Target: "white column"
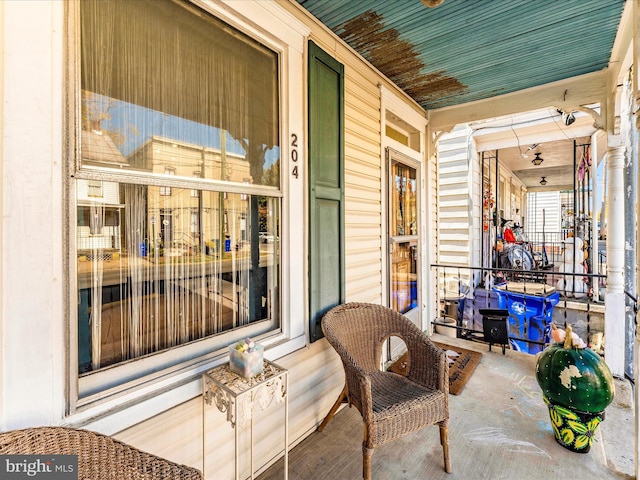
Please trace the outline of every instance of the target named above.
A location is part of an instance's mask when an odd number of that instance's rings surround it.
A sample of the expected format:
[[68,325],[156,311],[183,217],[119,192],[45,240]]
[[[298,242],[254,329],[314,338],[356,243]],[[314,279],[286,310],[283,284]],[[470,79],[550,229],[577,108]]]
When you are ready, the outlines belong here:
[[605,359],[613,374],[618,377],[624,377],[625,333],[624,255],[624,177],[623,173],[625,146],[613,146],[608,149],[608,186],[607,199],[608,209],[606,250],[607,248],[607,285],[605,301]]
[[[635,446],[634,453],[636,470],[635,475],[636,480],[640,480],[640,470],[637,466],[640,461],[640,393],[638,387],[638,375],[640,375],[640,326],[637,326],[633,344],[633,367],[634,377],[636,384],[634,390],[634,440]],[[638,73],[638,61],[640,57],[640,17],[638,16],[640,0],[634,0],[633,5],[633,71],[633,87],[636,106],[640,100],[640,76]],[[636,290],[634,293],[636,298],[640,298],[640,282],[637,281],[639,269],[636,265]],[[640,257],[640,237],[636,228],[636,259]],[[640,117],[636,112],[636,131],[640,130]],[[636,202],[636,219],[640,217],[640,202]],[[640,143],[636,141],[636,156],[640,151]],[[636,188],[640,188],[640,172],[636,182]]]
[[[634,451],[635,461],[635,479],[640,480],[640,470],[638,465],[640,457],[640,393],[637,384],[640,373],[640,325],[637,325],[634,337],[633,357],[634,375],[636,385],[634,389],[634,443],[635,447]],[[640,282],[638,282],[638,276],[640,272],[640,266],[637,261],[640,253],[640,238],[638,238],[638,230],[636,227],[636,269],[635,273],[636,277],[636,292],[631,292],[638,298],[640,298]],[[640,203],[636,201],[636,208],[635,217],[637,222],[640,217]],[[636,130],[640,130],[640,116],[636,115]],[[634,26],[634,44],[637,43],[637,30]],[[636,188],[640,188],[640,174],[636,181]],[[640,144],[636,143],[635,147],[637,155],[640,150]],[[637,24],[637,8],[634,8],[634,17]],[[634,59],[639,58],[634,53]],[[636,313],[636,322],[637,324],[638,318]],[[634,65],[634,71],[638,66]],[[635,71],[636,79],[638,74]],[[636,97],[636,104],[639,98]]]
[[[592,274],[597,274],[601,273],[599,270],[599,241],[600,229],[598,225],[598,214],[597,207],[598,205],[596,201],[599,195],[603,195],[603,192],[598,193],[598,183],[597,172],[599,159],[597,149],[597,132],[591,136],[591,165],[590,169],[591,191],[589,198],[591,205],[590,211],[592,220],[591,225],[592,229],[591,234],[591,256]],[[592,283],[593,297],[599,299],[599,279],[593,279]]]
[[[635,463],[635,479],[640,480],[640,393],[638,386],[638,381],[640,374],[640,324],[636,328],[636,332],[634,344],[634,376],[635,380],[634,397],[634,441],[635,447],[634,451]],[[638,69],[638,62],[640,58],[640,0],[635,0],[632,5],[633,27],[633,83],[635,102],[637,106],[640,102],[640,75]],[[638,238],[638,229],[636,229],[636,259],[640,258],[640,238]],[[636,202],[636,222],[640,217],[640,202]],[[635,291],[636,298],[640,298],[640,282],[636,281],[636,293]],[[640,117],[636,112],[636,131],[640,130]],[[636,156],[640,150],[640,144],[636,141]],[[640,266],[636,266],[636,280],[640,271]],[[636,184],[640,189],[640,172]]]
[[[635,380],[634,397],[634,411],[635,415],[634,422],[634,439],[635,447],[634,451],[635,463],[635,479],[640,480],[640,470],[639,466],[640,460],[640,392],[638,386],[638,381],[640,374],[640,324],[636,328],[636,332],[634,344],[634,376]],[[635,0],[632,5],[633,27],[633,76],[635,104],[638,105],[640,101],[640,75],[638,69],[638,62],[640,58],[640,18],[639,14],[640,0]],[[638,238],[638,229],[636,229],[636,259],[640,258],[640,238]],[[640,202],[636,202],[636,222],[640,217]],[[636,281],[636,293],[635,291],[636,298],[640,298],[640,282]],[[636,131],[640,130],[640,117],[636,112]],[[637,141],[635,146],[637,155],[640,150],[640,145]],[[636,266],[636,280],[640,271],[640,266]],[[640,189],[640,172],[636,184]]]

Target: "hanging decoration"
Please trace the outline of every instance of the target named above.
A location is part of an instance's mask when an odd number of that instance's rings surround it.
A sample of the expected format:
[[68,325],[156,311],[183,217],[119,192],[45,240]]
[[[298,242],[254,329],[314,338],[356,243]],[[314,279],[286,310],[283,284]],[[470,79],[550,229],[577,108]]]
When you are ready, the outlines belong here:
[[483,231],[489,231],[490,223],[492,219],[493,211],[495,204],[492,192],[490,186],[485,186],[485,190],[483,196]]
[[588,169],[591,167],[590,145],[584,145],[582,153],[579,163],[578,168],[578,178],[579,182],[583,182]]

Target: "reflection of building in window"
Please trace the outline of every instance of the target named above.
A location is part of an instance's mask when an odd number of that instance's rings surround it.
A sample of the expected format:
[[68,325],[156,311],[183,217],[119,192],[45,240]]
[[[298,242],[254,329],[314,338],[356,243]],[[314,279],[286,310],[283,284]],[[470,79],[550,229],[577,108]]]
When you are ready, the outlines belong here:
[[[89,130],[83,130],[81,145],[82,164],[88,166],[99,166],[105,168],[125,168],[129,167],[128,163],[109,134],[102,131],[98,125],[97,127]],[[95,103],[95,97],[85,93],[84,98],[87,103]],[[91,127],[96,127],[96,125],[91,125]]]
[[[76,183],[77,213],[77,223],[76,246],[79,253],[96,255],[98,251],[119,249],[121,245],[120,219],[123,206],[121,202],[119,183],[93,179],[87,180],[79,179]],[[92,125],[92,130],[83,130],[81,146],[82,162],[87,165],[104,168],[118,168],[129,167],[127,161],[115,144],[110,135],[100,130],[99,125]]]
[[77,240],[79,250],[112,249],[119,248],[120,224],[120,208],[109,207],[102,205],[94,205],[92,206],[79,206],[77,210],[77,227],[78,231]]
[[[219,180],[250,185],[254,183],[250,173],[250,163],[245,154],[233,153],[219,148],[198,146],[188,143],[160,136],[151,136],[148,140],[132,152],[127,158],[133,168],[157,174],[175,175],[180,177]],[[188,190],[193,191],[197,192],[197,188]],[[203,170],[193,170],[202,167]]]
[[[171,187],[163,186],[162,187],[161,185],[159,194],[162,196],[170,196],[171,194]],[[165,175],[175,175],[175,168],[167,167],[165,167],[164,172]]]
[[[249,196],[245,194],[241,194],[240,199],[243,201],[247,201],[249,197]],[[249,184],[251,180],[250,178],[244,177],[242,183],[247,184]]]
[[[213,212],[222,210],[231,212],[235,221],[225,224],[225,233],[230,235],[234,244],[241,240],[246,240],[246,228],[242,229],[244,211],[250,195],[244,193],[233,195],[226,192],[212,195],[195,188],[158,187],[150,186],[147,191],[147,206],[150,215],[159,214],[158,210],[165,210],[160,234],[162,243],[165,247],[169,241],[181,241],[195,246],[200,243],[199,233],[206,230],[206,226],[202,226],[192,220],[191,211],[201,209]],[[202,171],[206,178],[220,180],[223,172],[228,182],[241,183],[251,187],[250,165],[245,156],[222,151],[215,148],[205,148],[155,135],[128,156],[128,161],[132,167],[156,173],[188,178],[202,178]],[[202,170],[194,170],[194,167],[202,167]],[[217,195],[222,195],[224,199],[219,199]],[[239,199],[244,205],[237,204]],[[181,210],[186,212],[181,217]],[[170,216],[166,211],[173,212]]]
[[90,180],[87,182],[87,186],[88,190],[87,193],[89,197],[100,198],[104,197],[103,190],[103,185],[102,181]]
[[196,236],[199,232],[199,228],[200,218],[198,211],[199,210],[193,210],[191,213],[191,233]]
[[[191,189],[191,197],[196,197],[197,199],[199,192],[199,190],[195,189]],[[199,178],[201,177],[201,172],[199,171],[195,171],[193,174],[194,177]]]

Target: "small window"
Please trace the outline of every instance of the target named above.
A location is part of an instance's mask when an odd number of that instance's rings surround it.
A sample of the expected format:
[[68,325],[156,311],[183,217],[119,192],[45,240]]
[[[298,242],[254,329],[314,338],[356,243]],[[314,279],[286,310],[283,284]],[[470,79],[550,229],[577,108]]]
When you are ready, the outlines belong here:
[[195,210],[191,212],[191,228],[190,230],[193,237],[195,238],[199,236],[200,228],[200,216],[198,211],[196,210]]
[[413,126],[390,111],[386,111],[385,116],[385,135],[386,137],[395,141],[404,146],[408,147],[417,152],[421,152],[421,136],[420,131]]
[[87,195],[94,198],[103,198],[104,195],[103,190],[103,181],[88,180],[87,183],[88,190]]
[[[194,198],[198,198],[198,190],[196,189],[192,189],[191,192],[191,197]],[[192,175],[196,178],[201,178],[201,172],[199,171],[195,171]]]
[[409,142],[409,136],[399,131],[388,125],[387,125],[385,130],[386,136],[395,140],[404,145],[408,146]]
[[[161,186],[160,189],[160,195],[163,196],[171,196],[171,187]],[[164,170],[164,174],[168,176],[174,176],[175,174],[175,168],[171,168],[167,167]]]

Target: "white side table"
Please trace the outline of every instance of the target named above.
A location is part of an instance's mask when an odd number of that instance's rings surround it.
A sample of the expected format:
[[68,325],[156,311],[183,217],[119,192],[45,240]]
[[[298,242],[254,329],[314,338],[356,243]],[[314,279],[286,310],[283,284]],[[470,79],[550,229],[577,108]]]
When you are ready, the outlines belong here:
[[251,479],[254,479],[253,455],[253,411],[265,411],[273,402],[278,403],[284,402],[284,479],[288,479],[288,371],[272,362],[264,359],[263,373],[254,377],[247,379],[230,371],[228,363],[219,366],[203,374],[203,475],[206,475],[207,415],[208,406],[215,404],[219,412],[225,413],[235,433],[234,465],[235,479],[239,480],[239,455],[238,451],[239,429],[250,423],[250,434],[251,456],[250,461]]

